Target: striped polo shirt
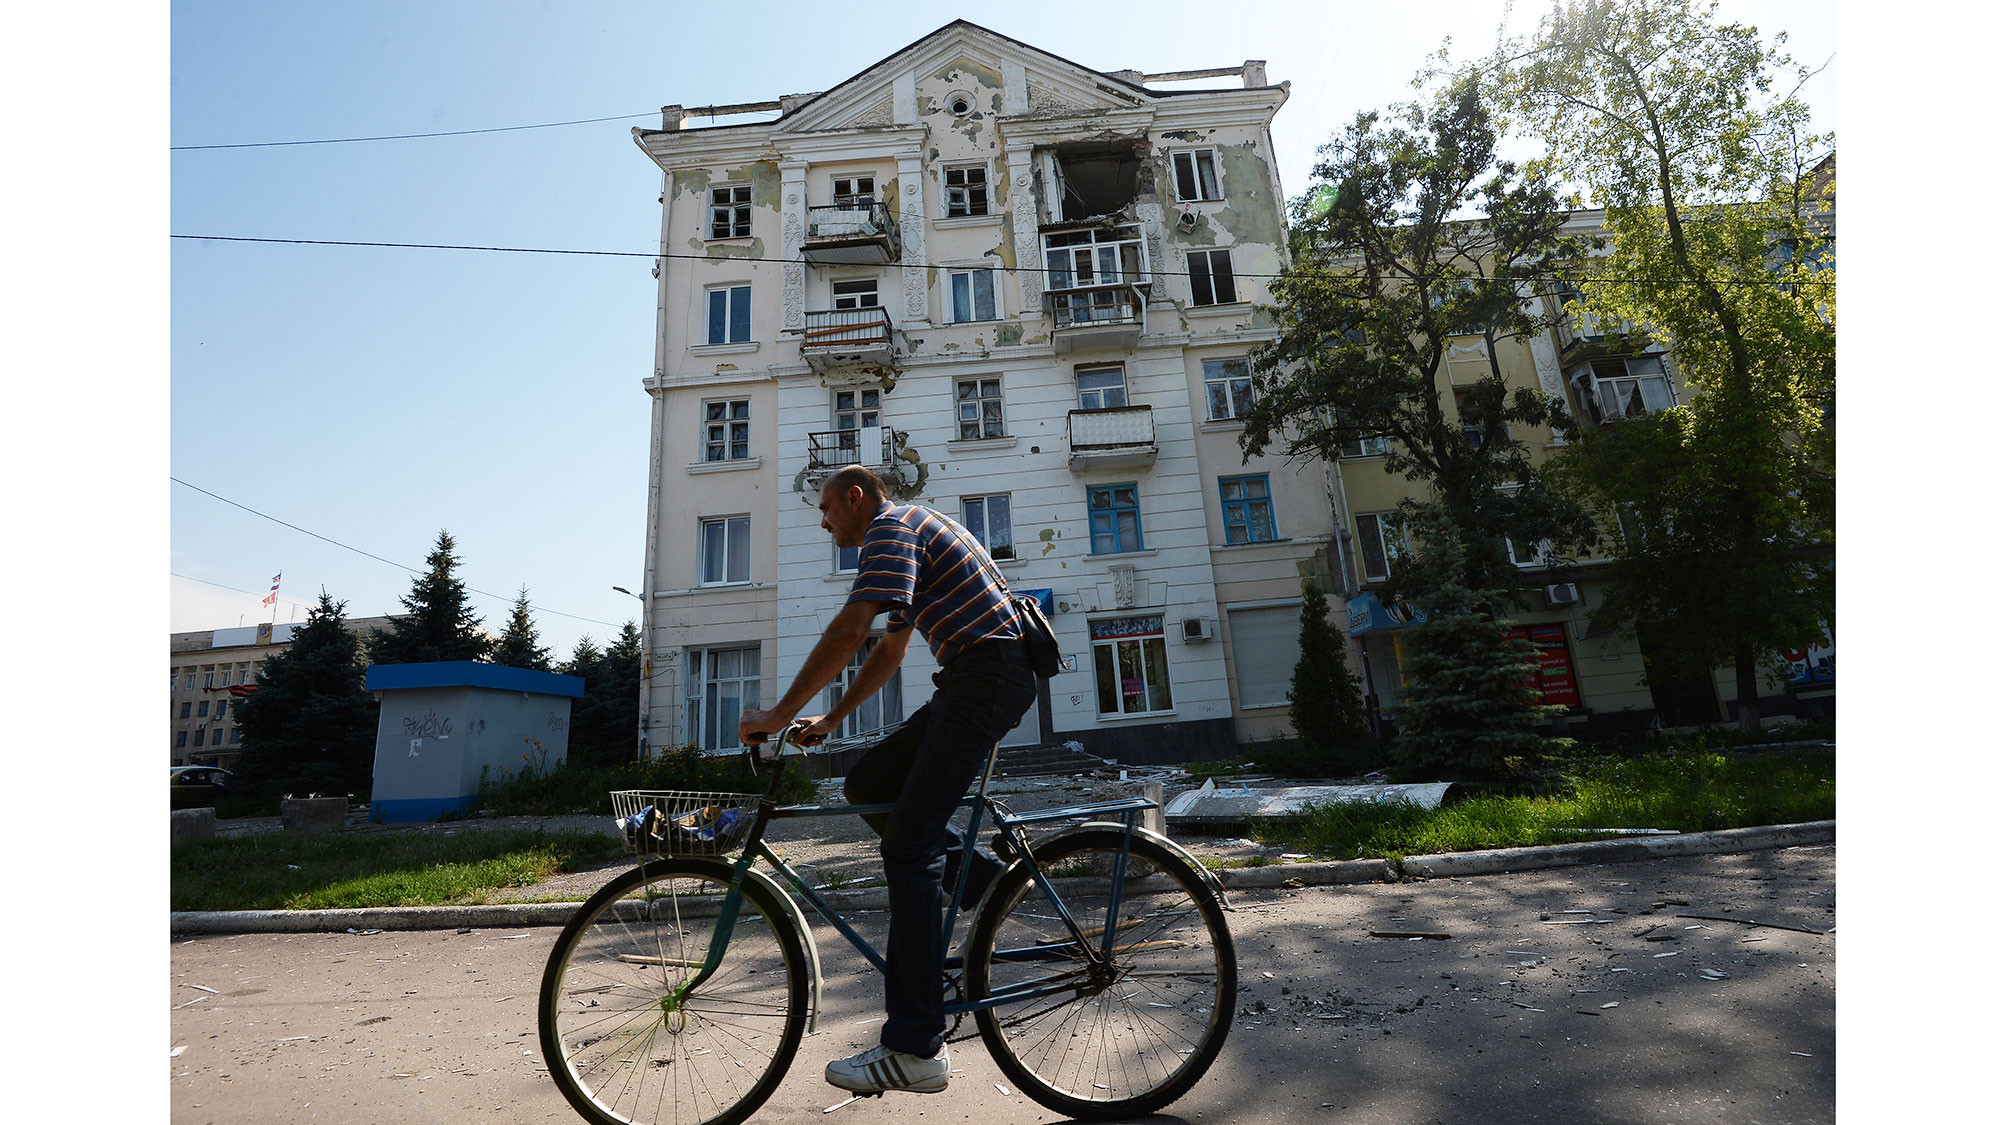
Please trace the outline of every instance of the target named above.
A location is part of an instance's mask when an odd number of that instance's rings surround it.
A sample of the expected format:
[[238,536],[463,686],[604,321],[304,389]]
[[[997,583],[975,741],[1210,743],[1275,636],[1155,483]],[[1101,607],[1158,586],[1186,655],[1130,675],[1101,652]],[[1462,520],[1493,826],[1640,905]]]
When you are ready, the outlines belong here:
[[870,523],[860,549],[856,577],[847,600],[884,603],[890,606],[889,631],[896,631],[914,624],[941,666],[972,645],[991,640],[1018,639],[1023,636],[1005,581],[987,552],[963,526],[939,512],[922,506],[884,504]]

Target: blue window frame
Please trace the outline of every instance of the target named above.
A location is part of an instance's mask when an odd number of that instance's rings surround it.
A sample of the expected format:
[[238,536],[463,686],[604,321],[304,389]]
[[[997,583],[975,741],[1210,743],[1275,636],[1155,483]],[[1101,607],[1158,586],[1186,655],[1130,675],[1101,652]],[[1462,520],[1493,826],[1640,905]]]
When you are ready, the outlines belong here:
[[1088,488],[1092,554],[1105,554],[1143,550],[1140,511],[1136,483],[1127,483]]
[[1220,485],[1226,544],[1236,544],[1274,541],[1277,537],[1269,489],[1267,473],[1249,476],[1220,478]]
[[705,339],[706,344],[743,343],[750,340],[751,288],[747,285],[709,289],[707,293],[707,327]]

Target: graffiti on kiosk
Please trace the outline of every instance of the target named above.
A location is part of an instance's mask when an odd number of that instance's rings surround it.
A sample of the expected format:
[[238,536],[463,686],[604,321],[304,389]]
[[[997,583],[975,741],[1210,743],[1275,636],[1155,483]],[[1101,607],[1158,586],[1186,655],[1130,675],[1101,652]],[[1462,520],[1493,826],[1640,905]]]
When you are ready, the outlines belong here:
[[434,710],[428,711],[420,718],[406,716],[403,720],[403,729],[406,736],[413,739],[434,738],[448,738],[453,727],[449,718],[439,719]]

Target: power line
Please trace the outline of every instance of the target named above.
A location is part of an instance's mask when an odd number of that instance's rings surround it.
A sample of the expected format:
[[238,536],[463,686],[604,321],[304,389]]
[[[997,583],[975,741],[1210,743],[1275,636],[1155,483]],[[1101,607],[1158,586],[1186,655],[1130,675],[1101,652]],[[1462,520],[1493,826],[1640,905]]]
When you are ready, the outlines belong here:
[[[753,262],[785,265],[801,262],[805,259],[744,256],[717,258],[702,254],[490,246],[466,244],[429,244],[346,240],[297,239],[187,234],[170,234],[172,239],[241,242],[247,243],[477,251],[504,253],[672,259],[714,262]],[[1590,276],[1576,279],[1598,283],[1644,285],[1688,285],[1700,283],[1695,278],[1618,278]],[[1834,282],[1808,278],[1780,278],[1766,279],[1708,279],[1714,285],[1830,285]],[[1002,272],[1045,274],[1047,268],[995,265],[977,267]],[[897,262],[900,267],[923,269],[966,268],[961,265]],[[1408,278],[1412,281],[1444,281],[1477,280],[1460,274]],[[1286,277],[1284,273],[1253,273],[1233,272],[1231,276],[1267,280]],[[1190,277],[1192,272],[1156,269],[1148,270],[1151,276]],[[1347,279],[1349,275],[1329,274],[1337,280]]]
[[645,119],[657,116],[658,112],[516,126],[410,134],[245,143],[202,145],[170,146],[169,151],[194,151],[350,143],[445,137],[552,128],[615,121]]
[[[329,544],[420,576],[425,572],[313,532],[170,475],[171,481],[227,504]],[[537,611],[614,628],[620,627],[617,623],[566,613],[530,603],[531,608]],[[471,592],[512,604],[514,597],[487,592],[467,585],[466,589]]]

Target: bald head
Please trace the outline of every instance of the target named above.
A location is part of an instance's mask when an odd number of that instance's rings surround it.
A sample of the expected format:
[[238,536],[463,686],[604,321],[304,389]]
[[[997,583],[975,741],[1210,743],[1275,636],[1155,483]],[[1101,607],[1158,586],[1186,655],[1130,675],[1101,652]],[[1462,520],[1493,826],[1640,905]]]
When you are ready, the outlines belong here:
[[822,485],[818,508],[822,514],[822,527],[830,533],[838,546],[848,548],[859,547],[870,523],[887,500],[883,482],[874,472],[858,463],[838,469]]

